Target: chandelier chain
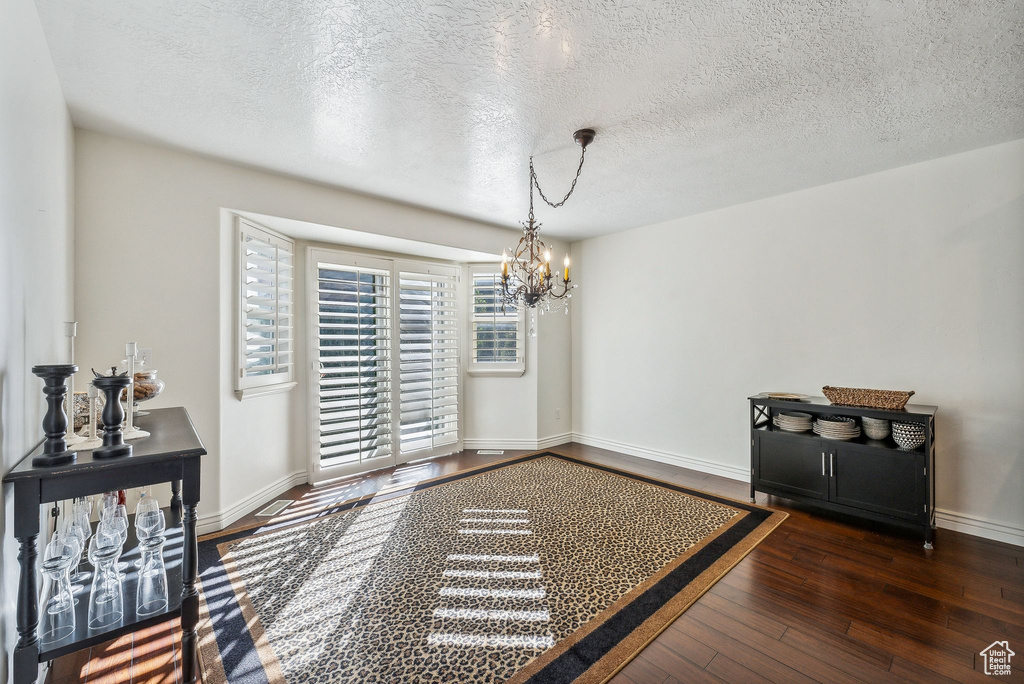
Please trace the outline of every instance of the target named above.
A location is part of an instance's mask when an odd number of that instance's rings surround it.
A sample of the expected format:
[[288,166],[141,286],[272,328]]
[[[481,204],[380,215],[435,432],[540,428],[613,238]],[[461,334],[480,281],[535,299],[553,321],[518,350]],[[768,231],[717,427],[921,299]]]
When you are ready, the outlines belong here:
[[553,202],[547,198],[540,185],[534,166],[532,155],[530,158],[530,177],[531,181],[530,190],[530,208],[529,215],[530,219],[534,219],[533,188],[536,187],[538,193],[547,205],[553,208],[558,208],[562,206],[574,192],[578,180],[581,174],[583,164],[585,160],[586,146],[583,146],[580,161],[575,176],[572,181],[569,189],[565,196],[558,202]]

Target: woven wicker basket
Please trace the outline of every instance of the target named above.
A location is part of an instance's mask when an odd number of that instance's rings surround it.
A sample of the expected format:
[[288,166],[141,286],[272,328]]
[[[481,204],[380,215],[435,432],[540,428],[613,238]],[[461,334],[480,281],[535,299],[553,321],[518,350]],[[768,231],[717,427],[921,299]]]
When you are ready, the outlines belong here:
[[832,404],[850,406],[897,410],[903,409],[915,391],[880,390],[823,386],[822,391]]

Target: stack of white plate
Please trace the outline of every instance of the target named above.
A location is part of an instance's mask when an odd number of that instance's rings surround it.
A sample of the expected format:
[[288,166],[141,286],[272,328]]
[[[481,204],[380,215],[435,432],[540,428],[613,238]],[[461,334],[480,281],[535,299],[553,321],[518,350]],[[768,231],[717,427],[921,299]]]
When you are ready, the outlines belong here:
[[773,421],[776,427],[782,430],[792,432],[805,432],[812,429],[812,415],[807,413],[794,411],[783,411],[775,414]]
[[813,427],[813,431],[820,436],[828,439],[843,440],[849,440],[860,436],[861,432],[860,428],[853,418],[838,416],[822,416],[815,421]]

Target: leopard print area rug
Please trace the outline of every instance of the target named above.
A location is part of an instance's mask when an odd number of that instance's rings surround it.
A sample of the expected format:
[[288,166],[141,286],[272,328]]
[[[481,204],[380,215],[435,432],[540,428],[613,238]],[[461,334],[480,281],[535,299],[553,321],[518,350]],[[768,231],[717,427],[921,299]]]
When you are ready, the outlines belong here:
[[443,682],[581,683],[606,681],[786,518],[786,514],[544,451],[333,506],[301,524],[268,525],[203,537],[199,552],[203,613],[200,625],[201,657],[206,684],[238,683]]

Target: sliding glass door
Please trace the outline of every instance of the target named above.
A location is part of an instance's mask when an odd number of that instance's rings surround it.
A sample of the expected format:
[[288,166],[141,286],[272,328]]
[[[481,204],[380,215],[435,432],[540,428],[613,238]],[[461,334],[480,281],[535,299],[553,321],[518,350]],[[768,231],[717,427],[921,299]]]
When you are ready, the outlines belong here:
[[455,268],[401,261],[397,265],[399,285],[398,323],[399,355],[396,381],[399,391],[399,452],[403,462],[453,452],[452,446],[459,442],[459,387],[458,324],[456,288],[458,272]]
[[461,450],[459,423],[460,386],[457,267],[413,261],[397,261],[329,250],[310,249],[309,256],[312,380],[312,429],[311,480],[316,482]]

